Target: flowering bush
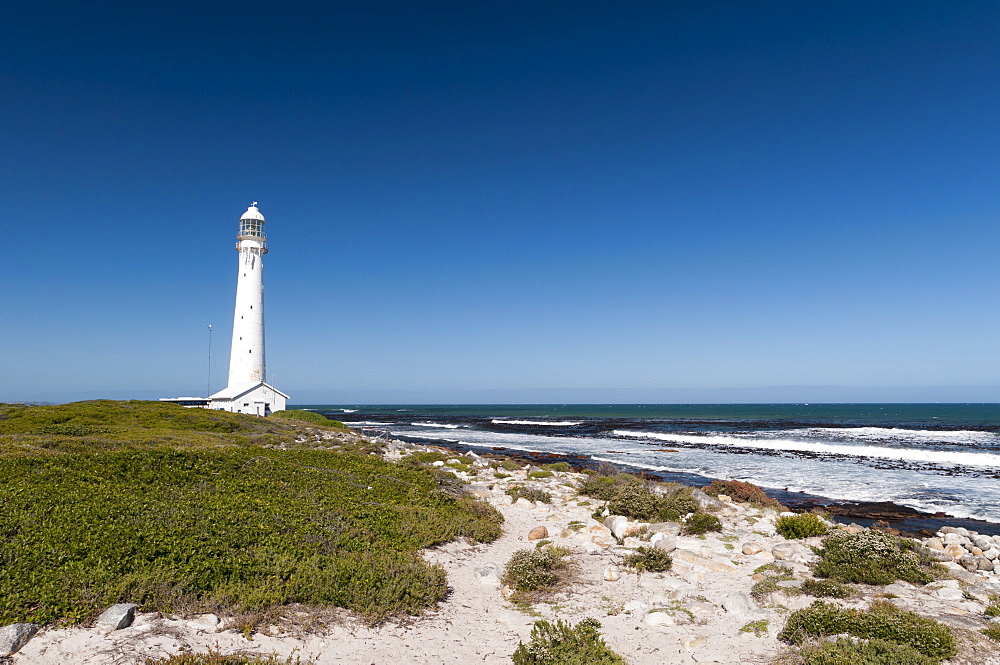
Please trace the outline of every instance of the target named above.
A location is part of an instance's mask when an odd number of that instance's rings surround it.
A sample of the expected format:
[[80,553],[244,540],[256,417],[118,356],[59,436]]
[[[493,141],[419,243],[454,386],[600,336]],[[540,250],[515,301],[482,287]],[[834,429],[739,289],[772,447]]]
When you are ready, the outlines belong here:
[[922,585],[933,580],[933,576],[922,567],[919,557],[911,551],[913,546],[911,542],[880,531],[868,530],[855,534],[840,530],[834,532],[823,541],[823,548],[818,551],[821,559],[814,569],[817,576],[845,582],[853,582],[876,585],[885,585],[901,580]]

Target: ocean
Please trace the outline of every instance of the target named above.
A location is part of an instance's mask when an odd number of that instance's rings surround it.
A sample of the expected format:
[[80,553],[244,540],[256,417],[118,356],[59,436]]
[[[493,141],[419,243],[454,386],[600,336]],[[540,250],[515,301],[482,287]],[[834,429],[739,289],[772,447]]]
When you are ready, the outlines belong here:
[[1000,404],[732,404],[706,405],[571,405],[304,405],[355,427],[373,428],[407,440],[533,452],[587,456],[595,461],[608,461],[627,470],[643,470],[670,479],[734,479],[748,481],[766,488],[849,501],[890,502],[924,512],[1000,523]]

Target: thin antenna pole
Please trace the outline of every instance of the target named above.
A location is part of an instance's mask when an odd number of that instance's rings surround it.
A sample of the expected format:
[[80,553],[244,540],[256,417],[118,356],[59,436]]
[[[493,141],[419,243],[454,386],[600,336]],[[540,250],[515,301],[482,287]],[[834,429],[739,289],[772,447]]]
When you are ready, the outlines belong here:
[[208,380],[207,393],[206,397],[210,397],[212,393],[211,392],[211,376],[212,366],[211,362],[212,340],[212,325],[210,324],[206,327],[208,327]]

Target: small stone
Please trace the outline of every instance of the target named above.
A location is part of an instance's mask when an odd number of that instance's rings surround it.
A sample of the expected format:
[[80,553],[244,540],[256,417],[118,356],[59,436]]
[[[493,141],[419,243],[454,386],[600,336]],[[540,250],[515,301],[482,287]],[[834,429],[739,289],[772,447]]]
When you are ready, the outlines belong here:
[[687,602],[685,606],[687,610],[693,614],[696,619],[706,619],[712,616],[715,612],[715,607],[709,603],[698,601]]
[[644,541],[634,537],[629,536],[624,539],[623,544],[625,547],[632,548],[637,548],[642,546],[645,544]]
[[956,560],[966,555],[966,551],[961,545],[955,544],[948,544],[944,549],[944,553],[946,554],[954,560]]
[[584,543],[583,547],[586,553],[590,555],[598,555],[604,550],[601,546],[591,542],[589,543]]
[[617,566],[609,565],[604,570],[604,580],[610,582],[614,582],[619,580],[621,576],[620,571]]
[[978,562],[976,557],[971,556],[967,555],[962,557],[957,561],[962,567],[969,571],[974,571],[978,569]]
[[188,623],[192,626],[197,629],[209,632],[217,630],[220,626],[221,620],[217,615],[209,613],[197,616]]
[[691,651],[704,647],[707,643],[707,639],[702,636],[696,636],[688,635],[680,638],[680,643],[683,649]]
[[772,548],[771,552],[775,559],[784,560],[791,558],[795,553],[797,548],[794,544],[788,543],[781,543],[776,545]]
[[700,489],[694,489],[692,492],[692,497],[701,511],[710,512],[716,511],[723,507],[723,503],[720,501],[708,495]]
[[623,609],[624,613],[640,613],[644,612],[647,608],[646,604],[640,601],[636,600],[632,600],[624,604]]
[[136,604],[126,603],[113,605],[109,608],[98,617],[96,623],[112,631],[122,629],[131,625],[134,619],[135,614]]
[[488,563],[475,567],[474,574],[477,580],[480,584],[492,586],[499,586],[502,574],[498,565],[494,563]]
[[567,539],[572,537],[576,534],[572,529],[565,528],[560,531],[559,537],[562,539]]
[[533,541],[548,538],[549,535],[547,527],[543,526],[537,526],[530,530],[527,536],[528,541]]
[[983,556],[978,556],[980,557],[976,557],[977,569],[981,571],[991,572],[995,571],[997,567],[995,563],[989,559]]
[[661,611],[650,611],[643,618],[643,623],[648,626],[652,627],[663,626],[671,626],[675,625],[675,618],[668,613]]
[[1000,555],[1000,549],[993,547],[988,549],[983,552],[983,556],[991,561],[995,561]]
[[0,657],[14,654],[22,648],[38,631],[41,626],[30,623],[15,623],[0,628]]
[[522,508],[533,509],[534,507],[534,503],[524,497],[520,497],[516,500],[515,505]]
[[763,547],[755,542],[744,543],[742,550],[743,554],[748,555],[754,555],[759,553],[763,551]]

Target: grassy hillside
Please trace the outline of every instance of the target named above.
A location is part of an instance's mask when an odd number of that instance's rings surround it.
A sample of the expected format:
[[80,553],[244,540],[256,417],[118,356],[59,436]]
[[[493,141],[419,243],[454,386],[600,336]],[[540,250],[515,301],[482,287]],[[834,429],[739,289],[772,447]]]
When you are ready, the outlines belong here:
[[342,606],[375,621],[396,613],[416,613],[442,599],[447,589],[443,571],[422,561],[417,550],[461,536],[487,542],[499,536],[501,518],[495,510],[468,497],[455,497],[441,490],[431,470],[389,463],[373,455],[325,450],[281,450],[260,445],[294,441],[299,430],[287,422],[157,403],[103,401],[40,407],[0,406],[0,543],[0,625],[17,621],[43,623],[84,621],[114,602],[137,602],[145,610],[177,611],[268,612],[290,603]]

